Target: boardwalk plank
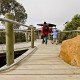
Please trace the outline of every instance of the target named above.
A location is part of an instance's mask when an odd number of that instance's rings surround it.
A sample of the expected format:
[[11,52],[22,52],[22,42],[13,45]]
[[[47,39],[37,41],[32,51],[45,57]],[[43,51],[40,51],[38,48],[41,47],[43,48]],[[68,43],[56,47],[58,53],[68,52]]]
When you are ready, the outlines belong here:
[[24,65],[26,66],[23,65],[18,67],[17,68],[17,69],[21,69],[22,71],[22,69],[29,70],[56,70],[54,69],[58,70],[61,69],[59,70],[64,70],[69,69],[67,70],[76,69],[80,69],[80,68],[77,68],[73,66],[74,67],[67,65]]
[[[11,76],[7,75],[1,75],[0,78],[2,80],[80,80],[80,75],[9,75]],[[4,76],[5,76],[5,77],[4,78]]]
[[6,71],[6,73],[2,73],[2,74],[11,75],[65,75],[63,74],[67,75],[71,75],[80,74],[80,69],[70,69],[64,70],[66,69],[60,69],[48,70],[49,69],[45,70],[31,70],[33,69],[29,70],[23,70],[25,69],[20,70],[16,69],[17,70],[13,70],[9,72]]

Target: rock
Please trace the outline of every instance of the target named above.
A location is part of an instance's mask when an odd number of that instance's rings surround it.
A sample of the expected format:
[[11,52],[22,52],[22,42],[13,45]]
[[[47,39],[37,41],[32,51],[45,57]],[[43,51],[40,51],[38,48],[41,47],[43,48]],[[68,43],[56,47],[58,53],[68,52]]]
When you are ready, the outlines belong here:
[[66,62],[72,65],[76,66],[80,66],[80,35],[78,35],[78,36],[71,39],[66,40],[62,42],[60,54],[59,56]]

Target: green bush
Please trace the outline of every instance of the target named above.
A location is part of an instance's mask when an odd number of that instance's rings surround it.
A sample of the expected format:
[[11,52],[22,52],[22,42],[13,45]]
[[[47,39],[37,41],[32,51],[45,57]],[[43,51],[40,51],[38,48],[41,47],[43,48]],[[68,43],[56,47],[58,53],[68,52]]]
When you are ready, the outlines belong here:
[[5,36],[5,32],[0,32],[0,44],[5,44],[6,43],[5,40],[6,42]]
[[77,32],[60,32],[59,35],[59,43],[62,43],[62,41],[73,38],[76,36],[77,36]]
[[15,43],[20,42],[25,42],[26,40],[25,33],[19,32],[17,33],[15,33]]
[[[15,43],[22,42],[26,42],[26,40],[25,33],[19,32],[15,32]],[[5,32],[0,32],[0,44],[5,44],[6,42],[5,36]]]

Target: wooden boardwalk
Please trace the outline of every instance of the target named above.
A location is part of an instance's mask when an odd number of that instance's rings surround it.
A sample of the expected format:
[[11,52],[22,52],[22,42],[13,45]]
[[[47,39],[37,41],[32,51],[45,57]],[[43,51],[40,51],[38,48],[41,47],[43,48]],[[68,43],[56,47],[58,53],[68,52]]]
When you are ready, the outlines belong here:
[[[47,45],[46,44],[42,44],[41,43],[38,47],[37,51],[34,53],[33,53],[17,64],[10,69],[6,71],[2,72],[0,72],[0,80],[80,80],[80,68],[78,67],[71,66],[59,58],[60,46],[60,45],[51,44],[49,41]],[[40,41],[38,42],[40,43]]]

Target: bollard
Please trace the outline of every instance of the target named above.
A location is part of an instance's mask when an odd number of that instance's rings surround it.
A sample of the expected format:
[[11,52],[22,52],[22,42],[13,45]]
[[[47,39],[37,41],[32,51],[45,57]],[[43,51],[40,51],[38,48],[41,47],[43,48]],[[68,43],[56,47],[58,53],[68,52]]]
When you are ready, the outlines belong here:
[[31,31],[31,48],[34,48],[34,28],[32,26]]
[[[7,66],[12,65],[10,64],[14,63],[14,35],[13,28],[13,24],[9,22],[5,22],[5,26],[6,34],[6,62]],[[13,20],[11,19],[13,19],[13,15],[9,13],[6,13],[5,16],[5,18]]]

